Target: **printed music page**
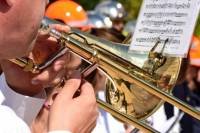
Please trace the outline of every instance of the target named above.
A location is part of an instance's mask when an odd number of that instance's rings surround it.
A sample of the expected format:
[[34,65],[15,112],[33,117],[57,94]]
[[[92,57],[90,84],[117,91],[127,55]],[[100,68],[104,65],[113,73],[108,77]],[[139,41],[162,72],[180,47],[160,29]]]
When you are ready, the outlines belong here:
[[[163,54],[174,57],[186,57],[190,46],[191,39],[195,26],[199,12],[200,6],[200,0],[144,0],[141,9],[137,22],[137,23],[130,48],[131,51],[142,52],[146,53],[150,51],[157,41],[160,40],[160,42],[156,48],[156,51],[159,52],[164,48]],[[167,38],[168,40],[165,46],[164,43]]]

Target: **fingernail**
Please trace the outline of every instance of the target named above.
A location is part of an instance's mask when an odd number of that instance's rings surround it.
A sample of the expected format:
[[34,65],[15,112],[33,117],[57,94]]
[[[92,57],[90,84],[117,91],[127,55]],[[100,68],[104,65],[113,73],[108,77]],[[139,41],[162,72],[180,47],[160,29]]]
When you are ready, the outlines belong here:
[[34,79],[30,82],[34,85],[38,85],[39,83],[39,81]]

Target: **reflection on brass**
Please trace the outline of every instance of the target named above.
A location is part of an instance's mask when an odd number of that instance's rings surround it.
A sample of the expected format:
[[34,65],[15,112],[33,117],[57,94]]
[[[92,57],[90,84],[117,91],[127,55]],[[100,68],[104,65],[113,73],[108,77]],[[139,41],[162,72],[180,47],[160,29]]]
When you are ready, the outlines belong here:
[[[118,44],[98,38],[94,36],[88,34],[75,29],[73,29],[68,33],[60,32],[56,30],[49,27],[49,24],[56,23],[55,21],[45,18],[44,17],[41,30],[48,31],[49,34],[62,42],[64,48],[67,47],[74,53],[78,54],[81,58],[92,64],[98,64],[99,69],[105,72],[109,79],[106,85],[106,103],[97,98],[97,102],[100,107],[109,112],[113,115],[118,119],[125,122],[133,125],[137,128],[142,130],[146,132],[155,132],[157,131],[148,126],[143,123],[143,119],[145,119],[158,109],[161,104],[165,101],[170,103],[176,106],[185,112],[200,120],[200,113],[195,109],[181,101],[173,97],[170,93],[172,89],[176,83],[180,68],[181,64],[181,59],[173,57],[167,57],[162,54],[162,52],[156,52],[152,49],[147,56],[135,54],[136,53],[129,53],[129,46],[122,44]],[[31,70],[36,69],[40,70],[43,69],[53,62],[57,58],[50,58],[50,60],[47,60],[43,65],[41,64],[36,67],[33,64]],[[23,62],[13,61],[23,67],[24,67]],[[26,66],[29,62],[25,62]],[[155,48],[158,44],[156,42]]]

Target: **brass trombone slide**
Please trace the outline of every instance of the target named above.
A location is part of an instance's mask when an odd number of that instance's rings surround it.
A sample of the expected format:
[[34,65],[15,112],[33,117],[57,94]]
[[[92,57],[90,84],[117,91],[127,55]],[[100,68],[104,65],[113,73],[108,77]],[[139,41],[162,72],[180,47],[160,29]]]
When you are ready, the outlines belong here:
[[[129,53],[128,50],[129,50],[128,46],[122,44],[118,44],[104,40],[88,34],[75,29],[73,29],[68,33],[60,32],[56,30],[49,27],[48,25],[56,22],[44,17],[42,25],[42,30],[46,31],[52,36],[59,40],[61,45],[63,46],[60,51],[62,52],[66,47],[78,55],[83,59],[92,64],[98,64],[98,68],[102,70],[109,78],[107,83],[106,94],[106,99],[107,103],[100,101],[102,100],[97,99],[97,102],[101,108],[109,112],[122,121],[127,122],[133,125],[137,128],[142,130],[146,132],[157,132],[157,131],[148,126],[144,124],[143,120],[152,114],[163,102],[163,100],[174,105],[183,111],[191,115],[200,121],[200,112],[194,108],[184,102],[177,99],[170,94],[169,94],[176,83],[181,64],[181,58],[172,57],[168,57],[164,56],[162,52],[155,52],[154,50],[150,51],[149,55],[145,58],[142,66],[137,66],[137,59],[140,60],[141,56],[133,53]],[[56,58],[54,57],[50,58],[46,63],[37,65],[35,64],[29,59],[22,58],[18,59],[12,59],[11,61],[17,64],[24,68],[33,72],[39,71],[43,69],[53,62]]]

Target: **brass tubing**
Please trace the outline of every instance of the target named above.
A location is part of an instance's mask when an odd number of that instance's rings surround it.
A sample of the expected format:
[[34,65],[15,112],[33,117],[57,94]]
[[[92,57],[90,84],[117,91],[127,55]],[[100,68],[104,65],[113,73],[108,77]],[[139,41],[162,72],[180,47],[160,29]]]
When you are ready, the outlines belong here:
[[[132,74],[125,68],[114,62],[108,57],[105,58],[104,56],[99,54],[98,59],[99,57],[99,63],[103,63],[105,65],[110,69],[114,69],[130,81],[143,88],[149,92],[160,98],[169,103],[176,106],[183,111],[191,115],[197,119],[200,120],[200,112],[189,105],[179,100],[165,92],[154,86]],[[66,46],[76,53],[83,56],[84,55],[86,60],[91,60],[89,61],[94,62],[94,61],[90,59],[93,57],[93,52],[94,52],[91,48],[88,52],[85,48],[84,51],[80,46],[79,48],[77,44],[80,43],[80,42],[74,39],[70,38],[70,40],[65,40],[73,45],[70,45]],[[19,62],[16,64],[20,64]]]
[[200,120],[200,112],[196,109],[180,100],[169,94],[161,90],[156,87],[146,83],[140,79],[134,76],[133,75],[134,79],[133,78],[134,82],[134,83],[142,87],[149,92],[169,103],[175,106],[185,112],[197,119]]
[[112,69],[116,69],[114,70],[121,74],[124,79],[128,79],[127,80],[132,82],[141,87],[150,93],[156,96],[173,105],[174,105],[183,111],[189,114],[195,118],[199,120],[200,120],[200,111],[199,111],[191,106],[176,98],[167,93],[152,85],[145,81],[130,73],[128,71],[126,68],[122,67],[116,63],[112,62],[109,59],[102,56],[101,56],[102,58],[101,59],[104,66],[107,66],[104,68]]
[[[127,52],[127,48],[125,48],[121,46],[119,47],[108,42],[91,36],[81,32],[73,31],[69,34],[65,33],[61,33],[53,29],[51,30],[50,31],[50,35],[56,38],[65,42],[65,47],[67,47],[80,56],[91,63],[96,63],[99,65],[100,69],[104,70],[108,76],[110,71],[115,72],[120,76],[120,79],[127,81],[132,84],[136,84],[150,93],[165,101],[174,105],[185,112],[200,120],[200,112],[194,108],[180,100],[179,100],[166,92],[163,91],[154,85],[150,84],[149,82],[142,78],[139,78],[138,76],[131,72],[129,68],[135,68],[136,66],[130,62],[129,57],[133,56]],[[131,116],[123,113],[120,113],[110,105],[103,102],[97,99],[97,102],[100,107],[105,110],[109,112],[119,119],[123,121],[125,121],[139,129],[143,130],[145,132],[158,132],[146,125],[145,126],[143,122],[139,121]],[[18,64],[22,67],[27,65],[31,63],[29,61],[28,64],[22,60],[11,60],[14,62]],[[31,65],[30,64],[30,68],[35,67]],[[75,36],[72,35],[74,34]],[[111,50],[109,49],[112,48]]]
[[17,59],[10,59],[10,61],[14,63],[23,68],[24,67],[29,63],[25,60],[16,58]]
[[146,133],[159,133],[159,132],[151,127],[136,119],[127,115],[128,114],[121,113],[108,104],[107,104],[104,102],[98,99],[97,98],[97,103],[99,107],[106,111],[110,113],[117,118],[123,121],[123,122],[127,122],[129,124],[133,125],[134,127],[139,129]]

